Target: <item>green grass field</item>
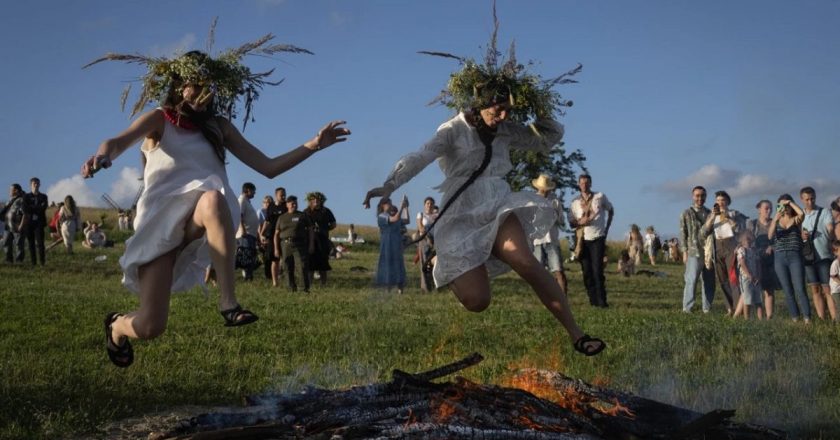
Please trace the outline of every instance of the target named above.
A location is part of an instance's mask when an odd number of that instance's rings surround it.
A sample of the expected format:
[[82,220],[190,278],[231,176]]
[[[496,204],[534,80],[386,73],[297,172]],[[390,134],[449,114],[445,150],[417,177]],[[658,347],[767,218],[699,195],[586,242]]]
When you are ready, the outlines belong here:
[[[415,372],[448,363],[476,351],[487,359],[462,374],[475,381],[502,383],[519,367],[554,369],[579,378],[700,411],[722,408],[737,409],[737,419],[783,428],[798,438],[840,438],[840,327],[822,321],[807,326],[788,321],[782,293],[777,294],[777,317],[769,323],[726,319],[720,294],[712,314],[681,314],[682,266],[662,264],[657,267],[667,278],[607,276],[610,310],[593,309],[586,302],[578,264],[568,265],[571,306],[583,329],[608,341],[609,348],[599,356],[590,359],[575,353],[566,335],[522,280],[510,273],[493,281],[493,304],[480,315],[465,311],[448,290],[425,295],[413,286],[403,296],[370,287],[378,253],[374,228],[359,229],[369,244],[355,246],[345,259],[335,261],[329,287],[314,287],[312,294],[291,294],[259,277],[255,282],[236,284],[240,302],[260,315],[260,322],[240,328],[226,328],[217,310],[215,289],[207,299],[199,289],[173,296],[168,330],[154,341],[134,342],[136,363],[126,370],[113,367],[104,352],[101,322],[107,311],[131,311],[138,299],[121,287],[118,261],[123,245],[103,251],[84,250],[78,242],[76,255],[68,256],[60,246],[49,253],[46,268],[0,264],[0,378],[0,438],[60,438],[103,435],[106,424],[184,405],[236,404],[245,395],[269,391],[295,391],[306,385],[341,387],[389,379],[392,368]],[[411,286],[418,285],[418,273],[406,254]],[[368,268],[370,272],[350,272],[353,266]],[[95,262],[94,257],[106,254],[105,262]]]

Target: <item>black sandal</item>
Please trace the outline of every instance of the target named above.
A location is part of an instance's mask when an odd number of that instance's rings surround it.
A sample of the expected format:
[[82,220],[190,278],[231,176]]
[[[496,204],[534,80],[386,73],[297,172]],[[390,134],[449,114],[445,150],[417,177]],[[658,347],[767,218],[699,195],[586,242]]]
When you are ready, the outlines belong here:
[[225,326],[229,327],[246,325],[256,321],[260,318],[252,312],[244,309],[239,304],[236,307],[226,310],[220,312],[225,320]]
[[112,323],[122,315],[116,312],[112,312],[107,314],[104,320],[104,326],[106,345],[106,350],[112,363],[118,367],[125,368],[131,365],[134,359],[132,346],[128,338],[123,337],[124,341],[122,345],[118,345],[112,338]]
[[[585,334],[573,343],[573,345],[575,350],[587,356],[593,356],[598,354],[606,348],[606,343],[602,340],[598,338],[593,338]],[[600,344],[594,348],[590,345],[586,345],[591,342],[596,342]]]

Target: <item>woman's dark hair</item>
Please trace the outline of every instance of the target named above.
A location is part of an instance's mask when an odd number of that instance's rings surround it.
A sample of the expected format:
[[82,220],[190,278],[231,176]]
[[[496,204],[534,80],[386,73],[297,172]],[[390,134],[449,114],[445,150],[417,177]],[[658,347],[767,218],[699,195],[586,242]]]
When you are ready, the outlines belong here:
[[762,199],[764,200],[760,200],[756,205],[755,208],[758,209],[762,206],[761,205],[766,203],[767,204],[772,208],[772,204],[769,200],[765,199]]
[[68,195],[67,195],[64,200],[64,206],[66,207],[68,212],[72,215],[76,210],[76,205],[75,201],[72,196]]
[[[224,163],[226,154],[224,146],[224,141],[222,131],[216,119],[214,101],[215,97],[212,98],[203,112],[197,112],[184,102],[181,92],[186,84],[177,74],[173,74],[172,79],[167,97],[163,105],[164,108],[168,108],[188,117],[192,123],[196,125],[213,148],[215,153],[220,160]],[[201,62],[209,58],[208,55],[200,51],[190,51],[181,56],[184,57],[195,57]]]
[[433,198],[429,196],[424,199],[424,206],[425,204],[425,203],[431,201],[431,202],[434,207],[435,202],[434,198]]
[[386,203],[390,205],[393,205],[390,198],[388,197],[383,197],[385,198],[381,198],[377,206],[377,215],[382,213],[384,211],[383,207]]
[[731,205],[731,198],[727,192],[722,190],[715,193],[715,197],[723,197],[726,201],[727,205]]
[[830,205],[831,210],[835,211],[840,212],[840,204],[838,204],[838,201],[834,200],[836,201],[832,201]]
[[781,195],[780,195],[777,200],[777,202],[779,202],[783,200],[793,201],[793,199],[791,195],[786,193]]

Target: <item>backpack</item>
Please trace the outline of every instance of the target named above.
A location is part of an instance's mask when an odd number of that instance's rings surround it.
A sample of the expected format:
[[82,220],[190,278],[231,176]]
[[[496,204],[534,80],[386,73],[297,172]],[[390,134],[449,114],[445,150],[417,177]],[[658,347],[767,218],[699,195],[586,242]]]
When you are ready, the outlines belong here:
[[659,236],[655,235],[651,245],[654,254],[658,252],[662,247],[662,244]]

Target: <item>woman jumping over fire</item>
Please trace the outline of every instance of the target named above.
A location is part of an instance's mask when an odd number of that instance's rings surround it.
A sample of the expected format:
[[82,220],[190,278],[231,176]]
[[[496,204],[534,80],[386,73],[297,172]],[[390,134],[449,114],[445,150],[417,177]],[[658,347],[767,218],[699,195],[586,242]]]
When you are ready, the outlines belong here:
[[236,194],[230,187],[225,167],[227,150],[257,172],[272,178],[290,169],[322,149],[345,140],[350,131],[342,126],[344,120],[327,123],[312,139],[282,155],[270,158],[246,140],[231,122],[238,98],[244,98],[245,108],[244,123],[250,118],[252,103],[262,86],[278,84],[264,80],[270,72],[254,74],[239,61],[250,53],[309,52],[289,45],[268,45],[271,34],[259,40],[223,53],[216,59],[196,50],[174,59],[111,54],[92,63],[108,60],[121,60],[148,64],[149,71],[143,79],[143,90],[133,112],[141,111],[147,102],[160,102],[161,107],[144,113],[119,135],[103,142],[94,155],[82,165],[82,176],[90,177],[101,168],[108,168],[113,160],[136,142],[145,139],[141,150],[145,160],[144,179],[145,189],[137,205],[134,236],[126,242],[125,253],[119,261],[124,271],[123,285],[139,295],[139,309],[126,314],[109,313],[104,321],[106,347],[110,360],[119,367],[128,367],[134,359],[130,338],[151,339],[163,333],[168,319],[171,292],[186,290],[203,283],[206,268],[211,261],[216,273],[220,294],[219,308],[227,326],[238,326],[255,322],[259,317],[238,304],[234,292],[235,233],[240,216]]
[[[580,66],[560,77],[545,83],[515,61],[512,51],[503,66],[498,67],[494,33],[484,65],[453,55],[434,52],[425,53],[459,59],[464,67],[452,76],[443,96],[443,102],[460,113],[439,127],[435,135],[421,150],[401,158],[381,187],[371,189],[365,197],[364,206],[369,209],[371,198],[388,197],[437,158],[446,178],[439,188],[444,194],[438,219],[426,231],[434,229],[437,258],[433,273],[436,286],[448,285],[467,311],[481,312],[489,306],[491,298],[489,278],[512,269],[529,283],[544,305],[565,328],[572,340],[575,350],[588,356],[599,354],[607,345],[602,340],[588,336],[577,326],[568,305],[565,293],[551,275],[534,257],[529,245],[535,237],[544,236],[554,221],[555,213],[543,198],[530,193],[512,192],[504,177],[512,167],[509,156],[510,147],[547,152],[563,137],[563,126],[550,118],[563,107],[571,104],[549,89],[580,70]],[[523,124],[530,120],[535,121],[529,126]]]

